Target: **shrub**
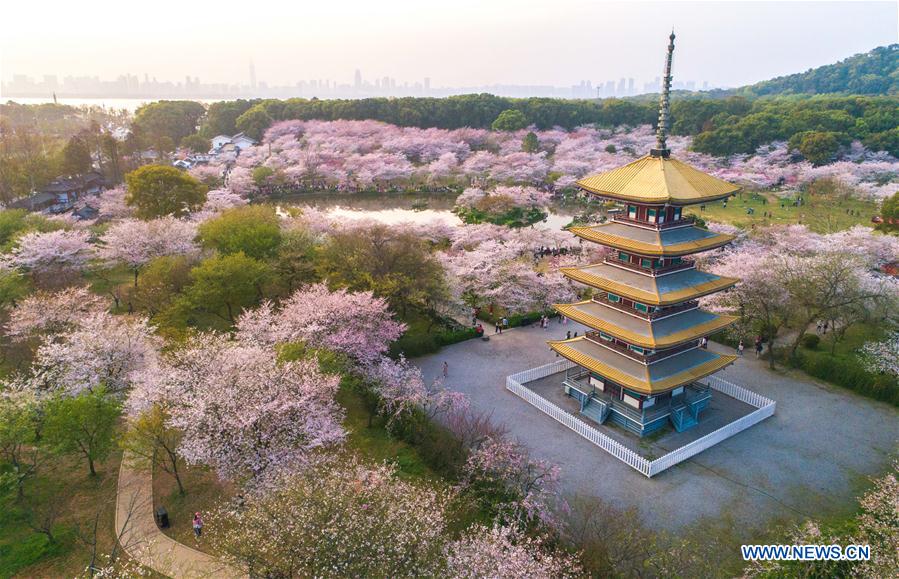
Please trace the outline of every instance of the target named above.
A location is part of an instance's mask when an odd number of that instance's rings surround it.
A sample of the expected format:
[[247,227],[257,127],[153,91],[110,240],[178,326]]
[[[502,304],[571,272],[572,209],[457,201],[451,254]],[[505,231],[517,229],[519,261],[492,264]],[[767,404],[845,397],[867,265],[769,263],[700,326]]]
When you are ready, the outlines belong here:
[[816,350],[820,343],[820,337],[816,334],[807,334],[803,336],[803,337],[801,342],[802,346],[808,349],[812,350]]
[[899,406],[899,383],[896,379],[886,375],[878,375],[867,372],[855,358],[846,358],[812,350],[801,350],[790,363],[814,377],[847,388],[865,396],[890,403]]

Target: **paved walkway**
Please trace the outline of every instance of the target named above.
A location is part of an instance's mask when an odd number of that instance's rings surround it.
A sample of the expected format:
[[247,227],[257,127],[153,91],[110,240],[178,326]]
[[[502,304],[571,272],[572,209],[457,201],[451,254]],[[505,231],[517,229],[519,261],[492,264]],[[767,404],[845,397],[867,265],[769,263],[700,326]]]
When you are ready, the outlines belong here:
[[121,464],[118,485],[115,523],[117,536],[122,547],[133,559],[163,575],[177,579],[207,577],[226,578],[247,577],[241,571],[225,564],[213,556],[177,542],[166,535],[157,527],[154,519],[152,477],[147,470],[134,468],[135,458],[126,452]]
[[621,507],[635,507],[651,526],[677,531],[708,518],[706,522],[723,521],[741,537],[769,527],[772,523],[812,516],[819,518],[852,512],[856,507],[854,499],[870,477],[882,475],[899,443],[899,413],[895,408],[797,374],[769,372],[764,361],[755,360],[752,353],[721,373],[722,377],[777,401],[777,413],[768,419],[650,480],[505,390],[505,376],[558,359],[545,344],[546,339],[561,339],[569,329],[583,334],[585,327],[572,323],[562,325],[553,320],[547,330],[534,326],[510,330],[499,336],[490,335],[491,341],[469,340],[415,360],[428,380],[441,374],[444,360],[450,365],[446,386],[467,393],[475,407],[493,412],[495,419],[507,424],[512,434],[529,447],[535,456],[560,464],[566,491],[597,496]]

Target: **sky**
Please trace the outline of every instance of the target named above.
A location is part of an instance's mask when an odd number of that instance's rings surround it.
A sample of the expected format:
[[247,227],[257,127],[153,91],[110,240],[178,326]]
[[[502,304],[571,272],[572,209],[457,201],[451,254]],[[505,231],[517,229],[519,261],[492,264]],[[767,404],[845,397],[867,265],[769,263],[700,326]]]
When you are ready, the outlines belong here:
[[707,81],[713,86],[737,86],[826,64],[899,40],[899,11],[895,2],[607,2],[567,0],[402,0],[184,1],[124,2],[120,0],[4,1],[0,7],[0,76],[88,75],[110,80],[125,72],[177,81],[190,74],[205,82],[248,83],[251,60],[258,79],[273,85],[293,84],[300,79],[329,79],[350,84],[357,68],[367,80],[386,76],[413,83],[429,76],[434,87],[504,84],[566,86],[580,82],[633,77],[640,83],[660,75],[667,37],[673,26],[677,35],[675,79]]

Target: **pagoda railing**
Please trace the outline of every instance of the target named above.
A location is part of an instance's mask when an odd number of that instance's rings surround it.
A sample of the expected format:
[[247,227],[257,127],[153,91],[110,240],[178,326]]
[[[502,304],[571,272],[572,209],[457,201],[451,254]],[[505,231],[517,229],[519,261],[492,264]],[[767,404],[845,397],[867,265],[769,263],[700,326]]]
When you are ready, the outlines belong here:
[[631,218],[622,213],[611,214],[611,220],[617,222],[636,225],[647,228],[660,230],[689,225],[695,222],[695,216],[687,216],[677,220],[669,221],[662,223],[651,223],[647,221]]
[[527,383],[565,371],[578,365],[567,360],[561,360],[508,376],[506,380],[506,389],[560,423],[628,465],[647,477],[652,477],[677,464],[762,421],[775,413],[776,402],[766,397],[715,376],[705,378],[711,389],[751,405],[755,410],[687,444],[651,461],[571,413],[564,410],[527,387]]
[[647,275],[656,276],[669,273],[680,270],[691,269],[695,266],[695,261],[688,259],[683,259],[680,263],[668,265],[656,268],[648,268],[636,263],[626,262],[613,257],[605,257],[604,262],[609,265],[621,267],[633,270]]
[[674,347],[655,352],[647,355],[638,353],[623,345],[614,341],[603,340],[598,331],[588,331],[584,335],[589,339],[600,345],[621,353],[633,359],[642,363],[652,363],[684,351],[698,347],[698,340],[692,340]]
[[664,310],[657,312],[641,312],[620,302],[613,302],[608,299],[606,293],[596,294],[592,299],[596,302],[617,309],[621,311],[644,319],[651,320],[693,309],[698,308],[698,300],[693,300],[684,302],[675,306],[667,306]]

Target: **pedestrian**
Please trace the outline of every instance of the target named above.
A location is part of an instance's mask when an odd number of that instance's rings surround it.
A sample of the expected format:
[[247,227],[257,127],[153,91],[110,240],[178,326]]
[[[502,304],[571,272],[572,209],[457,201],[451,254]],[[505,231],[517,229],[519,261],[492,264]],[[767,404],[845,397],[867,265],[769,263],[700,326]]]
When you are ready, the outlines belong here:
[[446,378],[448,377],[448,362],[444,361],[443,366],[443,377]]
[[708,348],[708,339],[707,337],[703,337],[700,342],[700,344],[701,348],[706,349]]
[[201,517],[200,512],[196,512],[193,518],[192,525],[195,534],[195,538],[199,539],[201,535],[203,526],[203,522]]
[[573,337],[576,338],[578,337],[578,333],[579,332],[575,331]]
[[759,359],[763,350],[763,345],[761,337],[759,335],[759,337],[756,341],[755,346],[756,357]]
[[498,322],[496,322],[495,325],[495,334],[500,333],[500,327]]
[[816,333],[819,334],[821,333],[822,325],[821,321],[818,321],[816,324]]
[[504,328],[508,328],[509,323],[507,318],[503,317],[505,318],[502,318],[502,327]]
[[571,332],[569,329],[566,334],[566,339],[571,339]]
[[823,335],[826,335],[827,333],[829,323],[826,321],[825,321],[822,328],[823,328]]
[[744,348],[745,348],[743,340],[740,340],[737,349],[738,355],[742,357],[744,352]]

